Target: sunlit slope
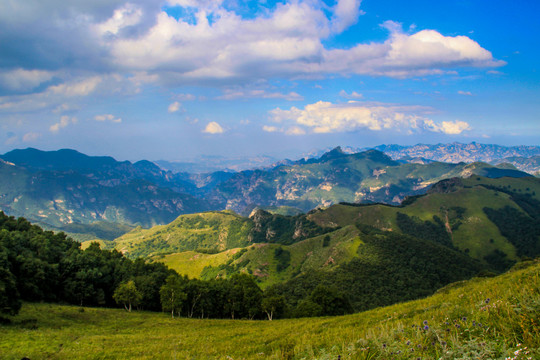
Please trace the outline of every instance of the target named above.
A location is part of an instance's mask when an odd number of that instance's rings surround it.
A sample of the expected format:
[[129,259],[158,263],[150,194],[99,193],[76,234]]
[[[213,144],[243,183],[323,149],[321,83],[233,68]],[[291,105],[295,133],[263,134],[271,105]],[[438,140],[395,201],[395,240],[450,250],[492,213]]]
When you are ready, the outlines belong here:
[[458,359],[469,358],[492,359],[515,358],[518,351],[519,359],[536,359],[540,357],[540,343],[538,317],[540,310],[540,264],[536,263],[527,268],[507,273],[494,278],[477,278],[450,286],[427,298],[346,316],[266,321],[171,319],[168,314],[85,308],[83,312],[77,307],[42,304],[25,304],[19,316],[8,325],[1,324],[0,352],[5,359],[37,358],[67,359],[110,358],[120,359],[219,358],[248,359],[338,359],[366,359],[387,358]]
[[322,226],[342,226],[353,223],[363,223],[384,230],[401,231],[397,219],[399,213],[425,221],[434,222],[434,215],[442,221],[452,243],[457,248],[475,258],[481,259],[497,250],[504,252],[511,259],[517,259],[516,249],[509,240],[502,235],[498,226],[491,221],[485,213],[484,208],[497,209],[508,207],[515,208],[527,217],[526,213],[513,198],[511,194],[522,194],[536,200],[540,200],[540,180],[532,177],[491,179],[478,176],[473,176],[467,179],[460,180],[460,185],[449,189],[435,188],[426,195],[418,198],[412,203],[399,207],[394,207],[380,204],[363,206],[335,205],[323,211],[318,211],[308,215],[310,219]]
[[248,235],[252,225],[247,218],[241,217],[231,212],[224,211],[222,212],[208,212],[181,216],[168,225],[156,226],[150,229],[137,228],[115,240],[115,248],[131,257],[144,256],[149,256],[161,253],[169,253],[200,249],[214,252],[249,245]]

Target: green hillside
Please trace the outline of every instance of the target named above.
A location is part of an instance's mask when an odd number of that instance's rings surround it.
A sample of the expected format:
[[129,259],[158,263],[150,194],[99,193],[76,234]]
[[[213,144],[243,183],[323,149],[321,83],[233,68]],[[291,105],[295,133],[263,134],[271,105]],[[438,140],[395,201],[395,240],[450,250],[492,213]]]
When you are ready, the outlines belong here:
[[528,267],[493,278],[478,278],[448,286],[430,297],[347,316],[267,321],[172,319],[166,314],[105,309],[85,308],[44,304],[24,304],[19,316],[5,320],[0,325],[0,353],[3,359],[18,360],[25,356],[31,359],[47,358],[54,359],[188,359],[338,359],[411,359],[536,359],[540,357],[540,343],[538,317],[540,310],[540,264],[529,262]]
[[[514,243],[502,233],[500,227],[504,221],[493,222],[488,216],[485,209],[514,209],[531,223],[538,221],[535,214],[540,207],[540,181],[532,177],[491,179],[473,175],[469,179],[444,181],[438,184],[424,196],[405,201],[403,206],[398,207],[379,204],[362,206],[339,204],[322,211],[314,212],[307,217],[322,226],[336,227],[354,223],[362,223],[384,230],[404,232],[419,237],[423,230],[429,232],[430,236],[436,236],[438,231],[440,242],[447,238],[450,245],[474,258],[482,260],[498,251],[506,254],[507,260],[515,260],[524,254],[518,253],[519,243]],[[530,231],[536,234],[536,244],[539,240],[540,229]],[[535,257],[538,253],[526,255]]]
[[109,247],[113,247],[130,257],[134,258],[140,256],[144,257],[186,251],[196,251],[206,253],[215,253],[230,249],[247,246],[254,243],[274,243],[289,244],[330,230],[326,230],[307,219],[305,215],[285,216],[258,209],[253,211],[249,218],[240,216],[231,211],[215,211],[181,216],[168,225],[157,226],[150,229],[143,229],[139,227],[116,239]]
[[228,211],[221,212],[210,212],[181,216],[168,225],[156,226],[148,230],[139,227],[115,240],[115,248],[131,257],[146,256],[190,250],[203,250],[207,252],[218,252],[228,249],[249,245],[248,235],[253,225],[249,220]]
[[[199,256],[173,254],[167,255],[167,264],[182,274],[208,279],[244,270],[257,276],[263,287],[290,279],[302,273],[320,269],[329,269],[348,262],[357,256],[358,246],[362,241],[354,224],[368,225],[384,231],[402,233],[456,250],[482,262],[494,270],[503,271],[522,256],[536,257],[540,252],[534,244],[538,244],[540,231],[534,227],[538,222],[534,214],[539,211],[540,180],[530,177],[493,179],[476,176],[467,179],[458,179],[443,181],[434,186],[427,195],[409,199],[404,206],[340,204],[294,217],[275,217],[261,211],[253,213],[251,218],[243,220],[254,224],[243,247],[255,243],[274,243],[248,247],[242,254],[233,259],[231,253],[213,256],[211,263],[203,253]],[[117,248],[123,250],[121,243],[132,247],[132,253],[137,253],[138,244],[130,244],[134,238],[145,236],[146,253],[164,251],[150,245],[160,243],[155,233],[168,233],[162,226],[148,231],[136,231],[117,240]],[[511,229],[501,230],[502,225],[509,222],[495,220],[497,216],[509,216],[513,219],[510,223],[525,222],[517,233]],[[303,238],[294,238],[296,223],[307,223],[315,231],[305,233]],[[170,227],[185,235],[170,235],[170,238],[180,239],[190,233],[189,229],[180,229],[178,225]],[[283,249],[288,260],[275,255],[276,249]],[[273,234],[273,238],[259,237],[269,233]],[[202,245],[192,245],[192,249],[207,247]],[[530,253],[522,253],[525,245]],[[284,262],[277,272],[277,263]],[[328,238],[326,246],[320,245]],[[533,244],[527,245],[526,238]],[[279,226],[286,222],[286,226]]]

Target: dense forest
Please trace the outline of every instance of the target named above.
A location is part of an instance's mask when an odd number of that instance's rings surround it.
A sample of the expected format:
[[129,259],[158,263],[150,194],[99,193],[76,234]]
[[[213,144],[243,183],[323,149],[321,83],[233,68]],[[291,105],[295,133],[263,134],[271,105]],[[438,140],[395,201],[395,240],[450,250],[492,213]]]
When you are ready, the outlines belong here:
[[[352,310],[356,312],[431,295],[438,289],[449,283],[469,278],[482,272],[484,265],[466,255],[436,243],[393,232],[382,231],[359,223],[357,226],[363,234],[362,239],[364,243],[358,249],[359,257],[331,271],[318,270],[302,274],[285,283],[276,285],[266,290],[282,295],[287,301],[288,307],[298,312],[292,316],[317,316],[330,311],[320,307],[321,303],[313,300],[313,294],[319,287],[325,287],[338,299],[343,293],[347,298],[345,302],[349,302]],[[350,305],[344,304],[343,309]]]
[[[149,263],[140,258],[133,260],[127,258],[115,250],[102,250],[96,242],[83,251],[79,244],[62,233],[56,234],[50,231],[45,231],[22,218],[9,217],[0,211],[0,314],[17,314],[23,301],[40,301],[75,304],[82,306],[104,306],[109,307],[122,306],[130,311],[134,308],[148,310],[170,312],[173,317],[177,315],[190,317],[213,318],[271,318],[292,314],[285,311],[286,305],[283,296],[270,292],[264,293],[257,284],[253,276],[246,274],[235,274],[227,278],[204,281],[181,276],[161,263]],[[320,299],[333,291],[323,287],[311,296]],[[351,311],[348,302],[344,300],[342,313]],[[333,309],[320,314],[333,314],[337,311]]]

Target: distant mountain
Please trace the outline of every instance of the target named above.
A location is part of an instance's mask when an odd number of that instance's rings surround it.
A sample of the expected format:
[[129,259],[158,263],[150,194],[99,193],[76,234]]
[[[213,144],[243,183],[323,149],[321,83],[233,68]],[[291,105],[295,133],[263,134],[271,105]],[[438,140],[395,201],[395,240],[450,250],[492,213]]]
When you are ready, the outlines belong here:
[[[74,150],[42,151],[35,149],[14,150],[0,156],[0,209],[11,215],[22,216],[56,229],[64,229],[67,224],[90,224],[101,222],[93,228],[87,227],[88,234],[103,233],[109,237],[124,228],[110,229],[113,223],[148,226],[170,222],[179,215],[211,210],[231,209],[240,214],[248,215],[255,208],[275,209],[277,213],[295,213],[342,202],[381,202],[398,205],[405,197],[425,192],[428,186],[440,180],[452,177],[468,177],[474,174],[490,177],[520,177],[528,175],[505,163],[495,167],[486,163],[452,164],[431,161],[424,158],[413,158],[397,161],[377,150],[354,153],[337,147],[316,158],[277,162],[271,167],[234,173],[225,171],[198,174],[178,173],[162,169],[153,162],[143,160],[137,162],[117,161],[111,157],[97,157],[85,155]],[[73,226],[69,229],[79,234],[84,233],[85,227]]]
[[540,156],[534,156],[529,158],[525,157],[520,157],[514,156],[516,157],[510,157],[502,159],[491,161],[492,165],[499,165],[505,163],[511,164],[520,170],[534,175],[540,178]]
[[412,146],[388,145],[382,145],[374,147],[374,149],[382,151],[394,159],[400,159],[404,157],[409,157],[413,158],[418,157],[443,162],[450,162],[454,163],[463,162],[479,162],[498,163],[500,160],[513,157],[528,158],[536,156],[540,156],[540,146],[515,146],[509,147],[492,144],[482,144],[474,142],[466,144],[455,142],[450,144],[439,144],[433,145],[423,144],[419,144]]
[[425,161],[404,163],[393,160],[387,155],[377,150],[369,150],[364,152],[349,154],[338,147],[317,158],[302,159],[289,165],[278,166],[269,170],[244,171],[236,174],[226,181],[216,186],[209,198],[220,203],[225,203],[227,208],[242,214],[248,214],[254,207],[283,206],[295,207],[304,211],[308,211],[319,206],[327,206],[341,202],[382,202],[392,204],[398,204],[407,196],[423,193],[432,184],[443,179],[454,177],[468,177],[474,174],[490,177],[501,177],[505,176],[520,177],[529,175],[514,168],[499,168],[485,163],[457,164]]
[[[146,161],[140,161],[134,164],[127,161],[119,162],[109,157],[91,157],[72,150],[63,150],[48,152],[32,149],[13,151],[1,156],[0,169],[0,209],[11,215],[20,216],[58,228],[74,223],[89,224],[100,221],[148,226],[170,222],[180,214],[191,213],[219,208],[220,204],[213,204],[189,194],[201,191],[195,183],[189,181],[189,176],[165,172],[153,163]],[[211,179],[206,183],[214,184]]]
[[[373,149],[382,151],[393,159],[405,162],[424,163],[428,161],[435,161],[452,163],[467,162],[465,163],[480,162],[486,162],[495,165],[505,162],[513,165],[518,169],[533,174],[540,172],[540,166],[538,157],[540,156],[540,146],[515,146],[509,147],[492,144],[482,144],[474,142],[467,144],[455,142],[448,144],[419,144],[411,146],[405,146],[392,144],[376,146],[372,148],[368,148],[342,147],[344,153],[351,154]],[[318,158],[330,150],[329,148],[324,150],[315,150],[304,155],[304,159]]]

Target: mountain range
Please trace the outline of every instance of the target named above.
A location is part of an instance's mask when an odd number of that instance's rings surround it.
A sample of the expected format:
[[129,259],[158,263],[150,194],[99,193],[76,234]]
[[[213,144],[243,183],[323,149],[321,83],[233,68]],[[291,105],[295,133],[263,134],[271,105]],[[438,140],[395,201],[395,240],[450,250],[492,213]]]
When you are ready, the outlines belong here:
[[162,263],[191,278],[214,279],[240,273],[253,274],[262,288],[276,287],[275,291],[284,294],[293,307],[319,284],[336,287],[350,298],[355,310],[411,299],[429,293],[450,282],[466,278],[482,271],[504,271],[517,261],[540,256],[540,179],[533,177],[509,178],[491,178],[475,175],[466,179],[454,178],[443,180],[430,187],[426,194],[410,197],[400,205],[343,203],[293,216],[273,214],[257,208],[246,218],[229,211],[215,211],[181,216],[169,224],[146,229],[138,228],[110,242],[101,243],[106,248],[115,248],[129,257],[141,257]]
[[[435,161],[397,161],[377,149],[354,153],[337,147],[316,158],[301,159],[297,161],[285,160],[267,168],[237,172],[222,171],[194,174],[164,170],[151,161],[117,161],[111,157],[88,156],[73,150],[43,151],[35,149],[14,150],[0,156],[0,209],[10,215],[23,216],[46,227],[77,233],[100,234],[102,238],[113,239],[120,233],[138,225],[145,227],[169,223],[180,215],[205,211],[229,209],[246,216],[255,208],[264,208],[283,214],[291,214],[308,211],[319,206],[327,206],[341,202],[380,202],[397,205],[408,196],[422,194],[433,184],[443,179],[454,177],[467,177],[475,174],[490,177],[512,176],[516,177],[529,176],[505,162],[495,166],[484,163],[446,163]],[[525,162],[533,167],[536,159],[532,158]],[[521,147],[529,151],[534,154],[534,147]],[[510,154],[508,150],[500,155]]]
[[[395,160],[407,162],[424,162],[434,161],[455,163],[464,162],[468,163],[475,162],[484,162],[496,165],[503,163],[508,163],[514,166],[518,169],[533,174],[539,174],[540,170],[540,146],[504,146],[493,144],[483,144],[475,142],[466,144],[457,142],[446,144],[418,144],[410,146],[406,146],[393,144],[387,145],[381,145],[373,147],[352,147],[348,146],[342,148],[345,153],[351,154],[373,149],[383,152]],[[331,149],[330,148],[323,150],[315,150],[303,155],[306,159],[319,157]]]

